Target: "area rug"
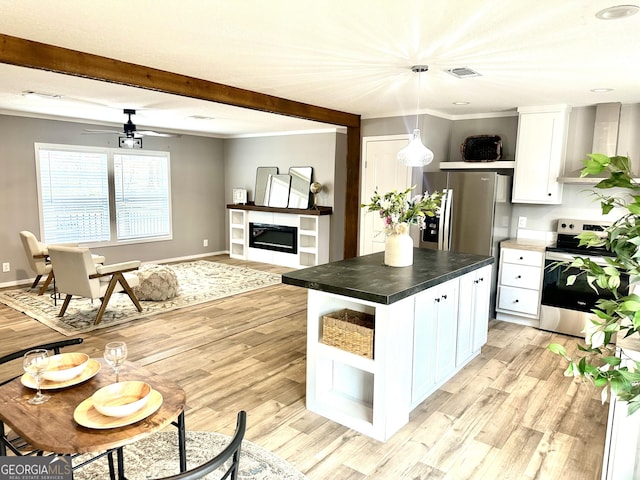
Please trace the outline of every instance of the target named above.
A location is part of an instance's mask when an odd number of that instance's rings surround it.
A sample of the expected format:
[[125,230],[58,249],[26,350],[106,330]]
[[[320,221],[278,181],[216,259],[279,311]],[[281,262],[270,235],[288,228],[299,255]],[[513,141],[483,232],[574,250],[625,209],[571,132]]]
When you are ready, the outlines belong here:
[[[159,478],[179,473],[179,461],[176,432],[160,432],[124,448],[125,475],[128,480],[142,480]],[[240,466],[238,478],[242,480],[306,480],[305,476],[284,460],[276,455],[247,440],[243,440],[241,449]],[[186,432],[187,469],[191,469],[210,459],[222,450],[231,441],[229,436],[211,432]],[[109,478],[108,463],[104,457],[74,472],[74,480],[103,480]],[[213,473],[202,478],[217,479],[221,476]],[[74,464],[80,464],[83,457],[79,457],[74,460]]]
[[51,294],[37,295],[37,289],[25,288],[0,292],[0,302],[29,316],[66,336],[70,336],[133,321],[137,319],[261,288],[281,283],[281,275],[252,269],[215,262],[200,260],[171,265],[178,279],[178,293],[176,297],[163,301],[140,301],[144,311],[138,312],[129,297],[123,293],[114,294],[110,300],[102,320],[98,325],[93,325],[100,304],[99,300],[93,301],[74,296],[63,318],[56,317],[63,303],[59,299],[56,306]]

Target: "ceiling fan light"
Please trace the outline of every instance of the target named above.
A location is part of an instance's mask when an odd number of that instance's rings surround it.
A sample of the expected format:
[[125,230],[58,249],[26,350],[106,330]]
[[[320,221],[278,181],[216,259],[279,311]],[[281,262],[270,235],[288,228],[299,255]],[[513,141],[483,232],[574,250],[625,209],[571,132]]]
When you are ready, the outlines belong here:
[[119,148],[142,149],[142,139],[131,136],[124,137],[119,137]]
[[415,129],[413,133],[413,137],[409,144],[398,152],[397,156],[397,160],[407,167],[421,167],[430,164],[434,158],[433,152],[426,147],[422,142],[420,136],[420,129]]

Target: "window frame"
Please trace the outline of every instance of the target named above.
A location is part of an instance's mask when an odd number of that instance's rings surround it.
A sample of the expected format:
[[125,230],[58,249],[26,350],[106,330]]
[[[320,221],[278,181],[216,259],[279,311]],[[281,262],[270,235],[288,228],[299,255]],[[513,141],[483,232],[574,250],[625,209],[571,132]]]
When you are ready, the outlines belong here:
[[[107,175],[109,218],[109,229],[110,237],[108,241],[82,242],[82,244],[91,247],[119,246],[171,240],[173,237],[171,173],[171,165],[170,152],[166,151],[138,150],[125,150],[118,148],[42,143],[34,143],[38,210],[40,230],[43,242],[48,243],[45,230],[44,222],[40,160],[40,150],[53,150],[88,153],[101,153],[107,155]],[[159,157],[166,159],[167,175],[167,198],[168,234],[160,235],[121,240],[117,239],[117,222],[114,157],[120,155]]]

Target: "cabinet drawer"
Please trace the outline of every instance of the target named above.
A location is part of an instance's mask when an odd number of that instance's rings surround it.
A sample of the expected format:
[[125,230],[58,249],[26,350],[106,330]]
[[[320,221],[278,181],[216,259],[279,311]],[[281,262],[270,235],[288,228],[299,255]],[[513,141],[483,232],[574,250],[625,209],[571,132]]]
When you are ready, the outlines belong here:
[[537,316],[539,308],[539,292],[536,290],[529,290],[520,288],[504,286],[499,286],[499,292],[498,309],[507,310],[515,312],[519,312]]
[[513,249],[506,248],[502,250],[503,263],[504,262],[526,265],[537,266],[539,267],[543,265],[543,260],[544,256],[543,252],[527,250]]
[[516,287],[539,290],[542,272],[542,268],[538,267],[508,263],[503,263],[500,280],[500,284]]

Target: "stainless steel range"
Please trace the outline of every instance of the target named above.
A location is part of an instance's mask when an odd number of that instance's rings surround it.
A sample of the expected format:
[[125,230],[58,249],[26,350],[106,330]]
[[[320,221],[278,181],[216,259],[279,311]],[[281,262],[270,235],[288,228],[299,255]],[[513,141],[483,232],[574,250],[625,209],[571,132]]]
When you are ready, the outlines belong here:
[[[585,326],[589,323],[589,319],[592,315],[591,311],[599,298],[613,298],[609,291],[596,292],[588,284],[584,275],[579,276],[575,283],[571,286],[567,286],[567,277],[579,273],[578,268],[567,268],[563,267],[552,269],[552,265],[558,261],[573,260],[576,256],[587,257],[598,264],[606,265],[604,257],[611,254],[602,247],[580,247],[576,236],[583,232],[601,232],[610,224],[605,222],[576,220],[572,219],[558,219],[556,246],[546,248],[545,265],[542,290],[540,321],[540,328],[542,329],[569,335],[583,337]],[[628,276],[622,275],[621,280],[620,292],[624,293],[628,292]]]

